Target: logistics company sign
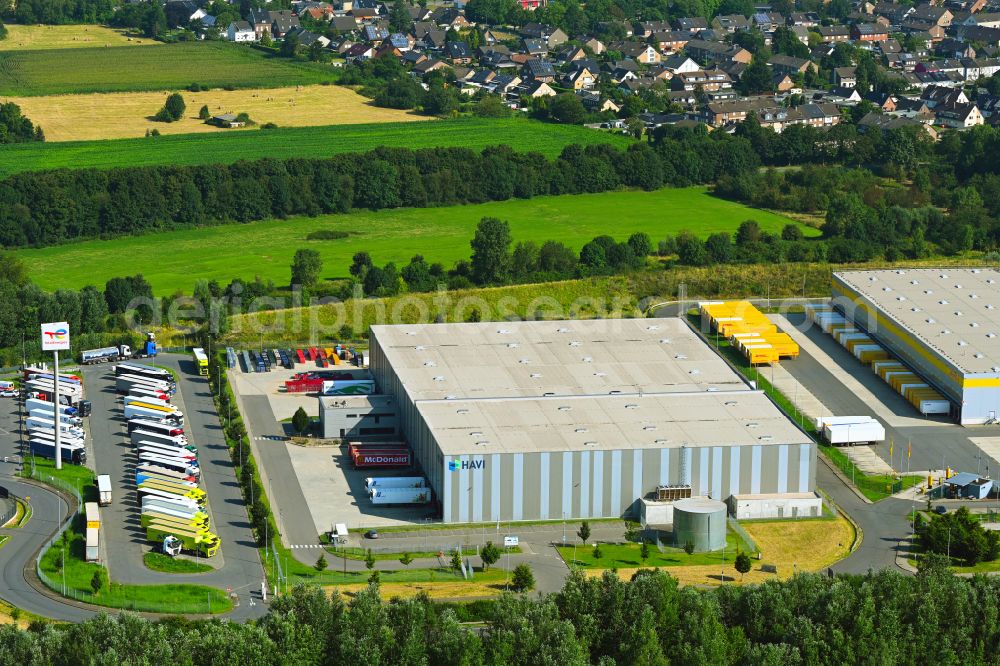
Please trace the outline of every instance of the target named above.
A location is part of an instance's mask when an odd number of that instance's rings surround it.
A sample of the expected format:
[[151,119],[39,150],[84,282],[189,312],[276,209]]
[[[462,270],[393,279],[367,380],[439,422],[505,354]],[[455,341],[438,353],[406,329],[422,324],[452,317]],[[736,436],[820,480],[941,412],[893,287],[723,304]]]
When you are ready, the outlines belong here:
[[452,472],[463,470],[485,469],[485,460],[452,460],[448,462],[448,470]]
[[70,350],[70,342],[69,327],[67,322],[41,323],[41,351]]

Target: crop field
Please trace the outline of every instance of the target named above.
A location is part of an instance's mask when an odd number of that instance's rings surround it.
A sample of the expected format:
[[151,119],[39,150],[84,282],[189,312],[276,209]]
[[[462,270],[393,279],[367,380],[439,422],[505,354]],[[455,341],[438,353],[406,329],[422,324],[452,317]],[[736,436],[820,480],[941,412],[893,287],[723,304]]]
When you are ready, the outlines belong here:
[[0,96],[30,96],[104,92],[173,90],[197,83],[203,87],[257,88],[271,86],[277,81],[287,85],[304,85],[335,81],[336,73],[331,66],[272,57],[258,50],[223,42],[205,42],[153,45],[129,51],[126,58],[116,49],[98,47],[70,49],[0,51]]
[[[192,229],[101,241],[93,241],[15,252],[26,262],[31,278],[46,290],[90,284],[101,285],[110,277],[143,273],[158,295],[166,295],[179,289],[189,293],[199,277],[226,283],[234,277],[252,279],[256,275],[287,285],[292,257],[297,249],[307,247],[319,250],[324,261],[323,278],[345,278],[354,252],[367,251],[378,265],[391,261],[404,265],[414,254],[423,254],[427,261],[450,265],[456,260],[469,258],[475,226],[482,217],[493,216],[509,221],[514,240],[560,241],[577,250],[597,235],[607,234],[624,241],[632,232],[647,232],[654,240],[687,229],[702,237],[718,231],[733,232],[742,221],[755,218],[766,231],[778,232],[790,219],[710,196],[704,188],[664,189],[653,192],[629,191],[549,197],[443,208],[384,210]],[[306,241],[307,234],[320,230],[341,230],[351,235],[331,241]],[[803,233],[814,236],[819,232],[803,226]]]
[[[197,92],[181,91],[186,104],[184,118],[172,123],[156,122],[151,118],[166,101],[167,92],[136,92],[25,97],[14,97],[6,99],[19,105],[26,116],[42,127],[48,142],[144,137],[146,132],[155,129],[162,134],[221,133],[254,133],[253,139],[263,139],[262,131],[256,127],[225,129],[209,124],[198,118],[199,111],[205,104],[212,115],[246,112],[257,125],[270,122],[285,126],[313,126],[317,125],[416,121],[430,118],[405,111],[374,106],[368,99],[348,88],[337,86],[293,86],[267,89],[213,90]],[[147,145],[158,138],[146,140]]]
[[[0,177],[23,171],[62,168],[103,168],[162,164],[189,165],[209,163],[231,163],[240,159],[301,157],[316,158],[346,152],[361,152],[384,145],[414,148],[460,146],[476,150],[503,143],[519,151],[536,151],[551,157],[557,156],[566,145],[608,143],[620,146],[628,145],[628,138],[575,126],[549,124],[522,119],[493,120],[469,118],[418,123],[393,123],[287,128],[179,135],[103,141],[9,144],[0,152]],[[43,121],[42,126],[48,136],[50,129]],[[374,107],[365,107],[366,113]]]
[[105,48],[150,45],[161,43],[154,40],[138,36],[128,36],[124,30],[95,25],[29,25],[7,24],[8,37],[0,42],[0,51],[40,50],[101,47]]

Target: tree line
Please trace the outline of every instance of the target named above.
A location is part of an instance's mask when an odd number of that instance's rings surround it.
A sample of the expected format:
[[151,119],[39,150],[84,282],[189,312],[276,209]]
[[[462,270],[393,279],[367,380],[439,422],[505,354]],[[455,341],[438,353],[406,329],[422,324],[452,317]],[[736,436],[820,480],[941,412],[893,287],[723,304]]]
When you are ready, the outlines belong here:
[[[19,105],[12,102],[0,103],[0,144],[19,143],[39,141],[44,141],[44,132],[40,126],[35,126],[28,118],[24,116]],[[5,33],[5,28],[0,23],[0,39]]]
[[476,602],[484,624],[478,632],[463,625],[465,606],[433,603],[425,596],[383,601],[375,584],[347,599],[336,593],[329,597],[318,587],[297,587],[288,595],[274,598],[264,619],[241,624],[223,621],[147,620],[126,612],[116,618],[103,615],[79,624],[34,623],[27,631],[9,623],[0,627],[0,661],[25,666],[169,663],[179,666],[229,664],[366,665],[473,665],[648,666],[672,664],[678,666],[748,664],[767,666],[878,664],[887,666],[932,663],[992,664],[1000,641],[1000,582],[983,576],[966,579],[950,576],[939,561],[912,577],[886,571],[860,576],[797,575],[788,581],[705,590],[681,586],[664,571],[641,570],[625,583],[613,571],[594,579],[574,571],[559,592],[535,598],[507,593],[491,603]]
[[0,245],[7,247],[42,246],[92,238],[111,238],[201,225],[347,212],[355,208],[433,207],[550,195],[602,192],[627,187],[647,189],[705,183],[755,170],[759,162],[747,140],[724,135],[689,132],[651,144],[635,144],[622,151],[610,145],[568,146],[553,160],[536,153],[518,153],[503,145],[478,152],[460,148],[380,148],[366,153],[344,154],[325,159],[267,159],[223,165],[127,167],[112,169],[58,170],[15,174],[0,182]]

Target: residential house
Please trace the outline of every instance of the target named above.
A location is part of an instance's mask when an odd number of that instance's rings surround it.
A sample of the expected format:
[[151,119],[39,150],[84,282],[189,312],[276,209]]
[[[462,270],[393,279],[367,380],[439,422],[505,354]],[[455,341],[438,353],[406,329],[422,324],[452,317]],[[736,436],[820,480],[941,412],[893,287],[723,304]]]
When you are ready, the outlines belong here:
[[685,17],[674,20],[674,28],[678,31],[688,32],[693,35],[709,28],[707,20],[703,17]]
[[750,30],[752,26],[751,21],[744,16],[739,14],[732,15],[720,15],[715,17],[710,25],[714,28],[730,34],[742,30]]
[[946,38],[936,44],[934,50],[936,55],[948,58],[975,58],[977,54],[976,50],[971,43],[950,38]]
[[535,57],[543,57],[547,55],[549,50],[546,40],[535,38],[526,38],[522,40],[522,50],[529,55]]
[[929,85],[922,92],[920,98],[930,109],[934,110],[939,106],[948,107],[958,105],[965,105],[970,101],[962,89],[958,88]]
[[581,47],[569,45],[559,50],[559,51],[555,56],[556,61],[562,63],[569,63],[581,60],[587,59],[588,56],[586,50]]
[[850,36],[853,41],[866,42],[876,42],[888,39],[889,35],[887,28],[876,23],[857,23],[850,30]]
[[588,68],[584,67],[572,71],[565,75],[563,79],[565,87],[570,88],[576,91],[583,90],[588,90],[594,87],[597,82],[597,75]]
[[673,75],[680,73],[693,72],[701,69],[697,62],[689,57],[681,55],[674,55],[661,62],[662,67]]
[[372,59],[375,55],[375,49],[371,44],[363,43],[359,43],[351,46],[344,54],[345,60],[348,62],[360,63]]
[[447,45],[447,33],[443,30],[434,29],[425,33],[420,42],[424,47],[433,50],[441,50]]
[[556,77],[556,72],[551,62],[537,59],[527,61],[522,71],[523,76],[526,81],[551,83],[555,81]]
[[253,42],[257,40],[257,35],[252,25],[246,21],[235,21],[230,23],[226,30],[226,34],[228,41],[235,42]]
[[673,28],[669,21],[645,21],[637,24],[634,35],[645,39],[658,32],[664,32],[671,31]]
[[970,42],[978,42],[986,46],[1000,46],[1000,28],[977,26],[958,26],[953,28],[953,36],[958,39]]
[[1000,72],[1000,59],[994,58],[983,58],[977,59],[967,58],[960,61],[963,68],[963,74],[966,81],[975,81],[981,78],[988,78]]
[[568,41],[569,37],[565,32],[558,28],[538,23],[529,23],[521,27],[519,33],[526,38],[541,39],[545,41],[549,49],[554,49]]
[[428,18],[429,21],[445,29],[453,28],[457,30],[469,27],[470,23],[465,17],[463,12],[453,7],[439,7],[433,10]]
[[964,103],[945,106],[935,107],[934,112],[938,123],[946,127],[957,128],[966,128],[984,124],[984,119],[978,107],[975,103]]
[[976,103],[980,110],[980,111],[984,118],[991,119],[1000,112],[1000,96],[980,94],[977,98]]
[[889,113],[894,112],[897,108],[896,99],[891,95],[887,93],[881,93],[872,91],[865,95],[864,99],[881,108],[884,112]]
[[418,75],[422,76],[431,72],[441,70],[447,68],[448,66],[444,61],[434,58],[429,58],[413,66],[412,72]]
[[718,127],[732,123],[738,123],[744,121],[751,112],[755,113],[774,106],[775,102],[769,97],[746,98],[731,102],[707,103],[699,113],[699,118],[708,125]]
[[799,25],[788,26],[791,31],[802,44],[808,46],[809,44],[809,39],[810,31],[807,27]]
[[390,34],[387,28],[374,24],[368,24],[363,27],[362,32],[364,39],[370,42],[379,42],[388,39]]
[[603,113],[607,112],[616,113],[620,112],[620,108],[616,103],[611,100],[606,98],[602,98],[600,94],[585,91],[578,93],[581,101],[586,109],[592,113]]
[[909,19],[930,22],[930,23],[944,27],[951,25],[954,15],[950,10],[944,7],[928,3],[915,7],[913,12],[909,14]]
[[752,55],[749,51],[738,46],[734,46],[715,41],[692,40],[684,47],[684,52],[691,58],[700,63],[711,63],[740,62],[748,64],[752,61]]
[[841,25],[834,25],[832,26],[821,26],[817,28],[817,32],[821,35],[821,40],[825,43],[836,43],[849,41],[851,37],[851,32],[848,27]]
[[798,26],[808,28],[819,26],[821,20],[818,14],[814,12],[791,12],[786,21],[787,25],[792,26]]
[[358,28],[357,20],[351,16],[336,16],[331,19],[330,24],[332,29],[341,34],[350,33],[355,32]]
[[726,72],[718,69],[701,70],[676,74],[671,80],[671,89],[676,90],[695,91],[699,88],[706,92],[732,88],[732,80]]
[[595,37],[587,37],[582,40],[582,45],[588,48],[596,55],[602,55],[607,49],[603,41]]
[[855,87],[849,87],[838,86],[833,88],[828,92],[828,96],[836,99],[842,103],[857,103],[862,101],[862,97]]
[[673,54],[683,49],[690,40],[692,33],[684,31],[672,31],[656,33],[651,37],[652,41],[656,47],[662,54],[669,55]]
[[856,87],[857,82],[856,71],[856,67],[840,67],[833,70],[833,83],[839,86],[850,88]]
[[988,28],[1000,28],[1000,12],[982,12],[972,14],[966,21],[973,21],[967,25],[975,25]]
[[781,74],[787,74],[791,76],[798,74],[803,74],[811,68],[814,72],[818,70],[818,66],[810,60],[780,54],[772,56],[768,62],[774,72]]
[[555,90],[545,81],[536,80],[534,81],[527,81],[517,88],[517,94],[533,98],[544,97],[552,97],[556,96]]
[[936,140],[939,133],[928,124],[914,119],[892,115],[875,113],[873,112],[862,117],[858,122],[858,128],[859,132],[864,133],[875,130],[885,133],[895,129],[910,127],[919,128],[926,132],[932,140]]
[[627,43],[622,50],[623,55],[634,60],[639,63],[647,65],[659,63],[661,60],[661,56],[659,52],[649,44],[637,43]]
[[283,38],[290,30],[301,27],[298,17],[289,10],[269,11],[272,20],[271,29],[272,38]]
[[796,87],[795,83],[789,75],[781,73],[774,72],[772,78],[776,92],[786,92],[790,91]]
[[448,42],[445,49],[445,54],[452,63],[458,65],[467,65],[472,63],[472,53],[468,45],[463,41],[457,41],[455,42]]
[[516,88],[522,84],[522,80],[519,76],[506,74],[498,74],[490,83],[489,88],[495,93],[501,95],[508,95],[515,91]]
[[402,59],[401,59],[404,65],[413,66],[428,59],[427,55],[421,51],[417,51],[411,49],[403,54]]

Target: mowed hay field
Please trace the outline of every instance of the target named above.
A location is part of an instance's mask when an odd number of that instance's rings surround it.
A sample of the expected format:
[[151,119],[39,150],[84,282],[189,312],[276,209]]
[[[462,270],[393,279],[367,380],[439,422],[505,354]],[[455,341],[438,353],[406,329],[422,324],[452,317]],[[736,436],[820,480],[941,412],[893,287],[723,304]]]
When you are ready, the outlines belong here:
[[[632,232],[646,232],[655,240],[686,229],[704,238],[717,231],[734,232],[742,221],[755,218],[766,231],[779,232],[791,219],[711,196],[703,187],[677,189],[667,188],[652,192],[630,191],[545,197],[442,208],[385,210],[201,228],[19,251],[32,279],[45,289],[78,288],[87,284],[103,285],[110,277],[142,273],[160,296],[180,289],[189,292],[198,278],[215,279],[224,284],[236,277],[251,279],[256,275],[287,285],[292,257],[298,248],[314,248],[322,254],[324,278],[346,277],[354,253],[367,250],[378,265],[391,261],[405,265],[413,255],[420,253],[430,262],[441,262],[447,266],[471,255],[470,241],[481,217],[494,216],[510,222],[513,240],[560,241],[577,250],[598,235],[607,234],[624,241]],[[320,230],[338,230],[351,233],[344,239],[325,241],[306,241],[307,234]],[[819,234],[816,230],[801,226],[807,237]]]
[[44,129],[46,141],[97,140],[144,136],[147,131],[155,129],[164,134],[219,133],[256,131],[259,138],[260,129],[255,127],[224,129],[198,119],[199,110],[206,104],[212,115],[246,112],[257,125],[270,122],[283,126],[307,126],[360,123],[403,122],[430,119],[405,111],[378,107],[354,91],[344,87],[315,85],[277,88],[229,91],[221,89],[198,92],[181,91],[186,104],[184,118],[173,123],[157,122],[151,118],[163,105],[169,92],[144,92],[0,98],[18,104],[26,116]]
[[[762,560],[753,559],[753,568],[741,579],[746,583],[761,583],[770,580],[790,578],[796,573],[821,571],[850,554],[850,548],[855,537],[854,527],[843,516],[832,519],[780,520],[741,522],[743,527],[755,541],[762,554]],[[691,585],[720,585],[721,563],[716,565],[681,567],[670,567],[665,570],[682,584]],[[727,582],[740,582],[741,576],[728,561],[724,570]],[[638,569],[622,569],[617,572],[622,579],[629,580]],[[762,564],[771,564],[777,568],[777,574],[761,571]],[[603,574],[603,570],[586,570],[587,576],[599,576]]]
[[95,25],[29,25],[7,24],[8,37],[0,41],[0,51],[64,49],[72,49],[95,47],[105,48],[152,45],[161,43],[154,40],[141,37],[130,37],[124,30]]
[[[476,150],[502,143],[518,151],[537,151],[549,157],[556,157],[567,144],[610,144],[625,148],[632,140],[628,138],[577,126],[550,124],[521,118],[501,119],[463,118],[420,123],[392,123],[326,126],[176,135],[148,138],[90,141],[8,144],[0,152],[0,176],[40,169],[136,166],[161,164],[188,165],[211,163],[231,163],[241,159],[304,157],[325,157],[344,152],[362,152],[381,146],[404,146],[412,149],[458,146]],[[49,128],[42,123],[48,137]]]
[[0,96],[28,96],[127,91],[159,91],[183,88],[195,83],[205,87],[261,88],[280,82],[285,85],[301,85],[335,81],[337,74],[330,65],[278,58],[249,47],[222,42],[159,44],[130,50],[126,54],[118,49],[101,47],[41,50],[21,50],[0,52]]

